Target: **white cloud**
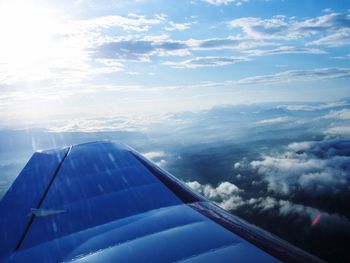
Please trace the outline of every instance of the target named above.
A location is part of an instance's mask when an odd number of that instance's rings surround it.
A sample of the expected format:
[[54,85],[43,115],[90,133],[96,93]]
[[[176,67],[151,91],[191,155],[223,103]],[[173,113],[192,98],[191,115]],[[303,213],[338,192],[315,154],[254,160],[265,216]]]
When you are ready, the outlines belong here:
[[292,151],[297,152],[301,151],[305,151],[311,148],[314,144],[314,142],[306,141],[304,142],[297,142],[289,144],[287,148]]
[[300,216],[309,218],[311,224],[311,220],[319,213],[319,210],[315,208],[294,203],[287,200],[273,198],[275,197],[265,196],[267,197],[252,198],[247,201],[247,204],[251,205],[255,209],[262,211],[277,211],[279,215],[284,216],[291,214],[297,214]]
[[236,6],[241,6],[243,2],[248,2],[248,0],[201,0],[203,1],[213,5],[228,5],[232,3],[235,3]]
[[185,42],[195,50],[220,50],[224,49],[239,50],[245,50],[258,47],[267,46],[275,46],[280,45],[274,42],[264,40],[254,39],[250,37],[246,37],[236,36],[237,37],[216,38],[197,40],[199,39],[190,39]]
[[127,31],[132,31],[143,32],[148,31],[151,27],[161,23],[163,21],[160,16],[153,18],[146,18],[145,16],[134,14],[128,14],[128,16],[120,16],[116,15],[110,16],[104,16],[87,20],[74,21],[76,26],[78,30],[84,30],[105,29],[113,27],[119,27]]
[[[96,43],[94,55],[98,58],[111,59],[122,61],[128,61],[126,60],[150,62],[152,57],[167,56],[189,56],[193,51],[212,50],[221,50],[225,49],[240,50],[245,50],[258,47],[270,45],[274,45],[274,43],[269,43],[265,41],[253,41],[248,38],[231,38],[233,37],[210,39],[201,39],[173,40],[163,34],[159,36],[147,36],[139,37],[131,36],[115,37],[112,39],[106,39],[97,43]],[[206,59],[235,62],[233,61],[237,59],[248,61],[248,58],[236,57],[226,57],[208,56],[206,57],[198,57],[188,61],[187,64],[191,64]]]
[[176,68],[189,68],[210,67],[214,67],[227,65],[245,61],[249,61],[249,59],[241,57],[217,57],[210,56],[206,57],[197,57],[193,59],[189,59],[184,61],[172,61],[164,62],[165,66],[166,65],[174,66]]
[[145,157],[154,160],[152,159],[162,158],[166,156],[166,153],[163,151],[155,151],[151,152],[148,152],[143,154]]
[[345,136],[349,136],[350,134],[350,125],[346,126],[337,126],[329,128],[325,130],[325,134],[334,135]]
[[308,43],[308,45],[322,45],[332,47],[336,47],[348,45],[350,44],[350,29],[348,28],[344,29],[340,29],[340,30],[329,35]]
[[274,124],[286,122],[290,119],[288,117],[284,116],[285,117],[280,117],[269,119],[262,120],[257,123],[259,124]]
[[[69,120],[65,119],[56,119],[49,122],[41,123],[37,123],[41,128],[45,128],[50,131],[57,132],[70,132],[74,131],[87,132],[110,131],[145,131],[149,129],[152,125],[167,122],[168,125],[178,125],[182,121],[174,116],[166,114],[155,114],[151,115],[143,114],[137,114],[131,115],[108,116],[110,117],[101,116],[99,117],[83,118],[70,118]],[[146,153],[146,157],[151,159],[156,158],[164,157],[165,153],[160,151],[158,152],[154,152]],[[27,123],[28,127],[38,127],[33,123]]]
[[189,29],[190,29],[190,27],[191,23],[176,23],[172,21],[170,21],[168,26],[165,27],[165,30],[168,31],[175,31],[173,30],[183,31]]
[[240,28],[247,35],[255,39],[284,39],[297,38],[300,33],[293,30],[289,28],[292,22],[284,16],[276,16],[269,19],[264,19],[253,17],[245,17],[233,20],[228,23],[233,28]]
[[208,184],[203,185],[196,181],[191,182],[187,182],[187,185],[193,189],[207,198],[213,201],[217,204],[224,209],[229,210],[235,210],[240,206],[244,204],[242,197],[238,195],[242,192],[236,185],[229,182],[221,182],[216,188]]
[[349,103],[347,102],[340,101],[337,101],[333,102],[325,103],[321,103],[314,105],[302,105],[304,104],[296,105],[280,105],[276,107],[278,108],[283,108],[292,111],[310,111],[327,109],[332,108],[340,107],[349,105]]
[[296,81],[307,81],[324,80],[340,78],[346,78],[350,77],[350,68],[314,68],[316,69],[302,70],[290,70],[273,74],[267,75],[256,76],[244,78],[237,81],[238,84],[270,84],[287,82]]
[[324,51],[316,48],[299,48],[291,46],[283,46],[273,49],[254,49],[243,51],[245,53],[252,56],[262,56],[271,55],[290,54],[318,54],[316,55],[322,54],[326,54],[328,53]]
[[151,151],[153,152],[148,152],[143,154],[146,158],[150,159],[157,165],[161,167],[165,167],[167,163],[167,160],[166,162],[165,157],[167,157],[167,154],[163,151]]
[[268,185],[268,190],[286,195],[299,190],[306,191],[311,195],[318,195],[331,192],[335,192],[347,187],[347,185],[350,180],[348,163],[350,158],[342,149],[347,146],[347,141],[337,140],[326,140],[324,141],[304,142],[294,143],[289,145],[286,151],[278,155],[264,155],[261,159],[250,162],[250,167],[257,171]]
[[332,111],[323,117],[323,118],[327,119],[331,119],[346,120],[350,120],[350,110],[348,109],[341,109],[343,110],[333,111]]
[[298,215],[299,218],[307,218],[312,226],[313,221],[317,215],[320,215],[320,220],[316,223],[328,229],[331,227],[349,227],[350,223],[348,219],[344,216],[340,215],[336,213],[329,213],[320,210],[314,207],[294,203],[288,200],[278,199],[268,196],[267,197],[251,198],[245,202],[254,209],[266,212],[270,212],[272,213],[277,212],[281,216],[294,215]]
[[[299,20],[294,17],[287,17],[282,15],[278,15],[271,18],[265,19],[254,17],[246,17],[232,20],[228,24],[233,28],[240,28],[246,35],[255,39],[267,39],[290,40],[303,38],[310,42],[305,43],[311,45],[316,45],[337,46],[348,45],[350,42],[350,17],[349,13],[327,13],[327,14],[309,19]],[[314,40],[310,41],[306,39],[312,36]]]

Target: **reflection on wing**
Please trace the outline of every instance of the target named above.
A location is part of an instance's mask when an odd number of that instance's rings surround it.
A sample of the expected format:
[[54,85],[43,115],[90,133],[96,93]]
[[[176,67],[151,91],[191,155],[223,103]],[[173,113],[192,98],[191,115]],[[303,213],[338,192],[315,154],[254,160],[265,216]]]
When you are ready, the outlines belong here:
[[225,212],[191,190],[165,171],[159,168],[129,147],[109,142],[98,142],[79,145],[59,150],[35,153],[0,203],[0,257],[5,262],[59,262],[63,261],[90,262],[225,262],[320,262],[318,259],[261,230]]

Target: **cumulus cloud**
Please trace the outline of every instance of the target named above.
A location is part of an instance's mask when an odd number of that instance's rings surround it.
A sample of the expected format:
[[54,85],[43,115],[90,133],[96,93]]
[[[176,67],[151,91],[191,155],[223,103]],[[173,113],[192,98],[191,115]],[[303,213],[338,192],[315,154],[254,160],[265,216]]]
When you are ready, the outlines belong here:
[[151,151],[153,152],[148,152],[143,154],[146,158],[153,159],[151,160],[158,158],[162,158],[166,156],[165,152],[163,151]]
[[305,216],[310,218],[311,219],[315,217],[318,214],[319,210],[311,207],[293,203],[288,200],[281,199],[277,199],[273,197],[269,196],[265,196],[267,197],[252,198],[247,201],[247,204],[251,206],[254,209],[260,211],[267,211],[272,210],[277,211],[280,215],[284,216],[290,214],[297,214],[300,216]]
[[255,210],[259,212],[264,212],[277,213],[281,216],[295,215],[299,218],[303,218],[307,219],[310,223],[310,225],[313,225],[313,222],[318,214],[320,219],[315,223],[319,226],[322,226],[328,229],[331,228],[346,228],[350,227],[350,222],[346,217],[336,213],[329,213],[325,212],[313,207],[294,203],[288,200],[273,198],[275,197],[265,196],[267,197],[252,198],[246,201],[246,205]]
[[164,151],[151,151],[153,152],[148,152],[143,154],[146,158],[150,159],[157,165],[161,167],[165,167],[167,163],[166,159],[167,155]]
[[211,200],[224,209],[231,211],[239,209],[247,210],[251,213],[269,213],[276,214],[282,217],[292,215],[296,216],[300,219],[303,218],[308,221],[311,226],[315,217],[319,215],[320,219],[317,223],[318,226],[322,226],[328,229],[330,226],[340,228],[350,226],[349,220],[345,217],[336,213],[329,213],[310,206],[295,203],[289,200],[276,198],[271,196],[251,197],[252,198],[242,196],[243,191],[233,184],[227,181],[219,183],[217,187],[214,187],[208,184],[201,184],[197,181],[193,181],[186,183],[189,187]]
[[269,191],[287,195],[293,192],[302,191],[306,192],[311,195],[319,195],[327,193],[334,193],[346,190],[350,181],[350,152],[348,151],[349,141],[340,139],[330,140],[295,143],[289,145],[287,150],[281,154],[272,156],[268,155],[263,156],[260,160],[251,161],[249,165],[253,169],[258,173],[267,184]]
[[207,198],[213,201],[217,204],[224,209],[229,210],[234,210],[238,207],[244,204],[242,197],[239,194],[243,191],[235,185],[229,182],[221,182],[216,188],[208,184],[201,184],[197,181],[191,181],[186,184],[193,189]]

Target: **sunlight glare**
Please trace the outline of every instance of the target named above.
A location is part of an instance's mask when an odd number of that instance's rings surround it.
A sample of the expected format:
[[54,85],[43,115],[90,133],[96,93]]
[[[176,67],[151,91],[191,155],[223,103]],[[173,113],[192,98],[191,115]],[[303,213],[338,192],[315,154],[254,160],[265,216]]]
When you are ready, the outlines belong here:
[[44,7],[35,5],[28,2],[9,2],[0,6],[0,30],[1,34],[0,51],[0,69],[6,75],[1,78],[12,78],[16,76],[20,78],[40,79],[40,75],[44,74],[48,67],[49,60],[55,52],[54,33],[58,24],[54,10]]

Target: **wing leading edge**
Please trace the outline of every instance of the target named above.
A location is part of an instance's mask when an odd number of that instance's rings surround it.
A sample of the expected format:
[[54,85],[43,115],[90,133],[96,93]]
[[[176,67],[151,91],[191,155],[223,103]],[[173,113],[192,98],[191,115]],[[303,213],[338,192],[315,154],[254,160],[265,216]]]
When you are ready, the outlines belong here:
[[220,262],[321,262],[319,259],[240,219],[227,213],[190,189],[174,177],[145,158],[134,150],[126,146],[110,142],[95,142],[47,152],[35,153],[0,203],[0,256],[3,262],[109,262]]

